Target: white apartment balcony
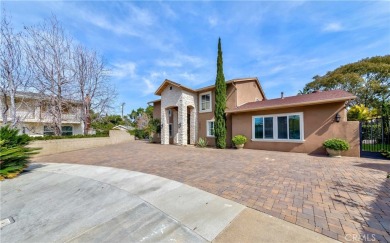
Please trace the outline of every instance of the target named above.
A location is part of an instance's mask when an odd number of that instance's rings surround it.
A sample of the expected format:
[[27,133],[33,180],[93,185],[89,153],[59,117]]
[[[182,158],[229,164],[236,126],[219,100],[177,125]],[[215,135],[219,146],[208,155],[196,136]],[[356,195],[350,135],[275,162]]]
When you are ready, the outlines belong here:
[[62,118],[63,122],[68,123],[80,123],[81,121],[80,115],[78,114],[70,113],[72,114],[66,113],[68,114],[62,114]]

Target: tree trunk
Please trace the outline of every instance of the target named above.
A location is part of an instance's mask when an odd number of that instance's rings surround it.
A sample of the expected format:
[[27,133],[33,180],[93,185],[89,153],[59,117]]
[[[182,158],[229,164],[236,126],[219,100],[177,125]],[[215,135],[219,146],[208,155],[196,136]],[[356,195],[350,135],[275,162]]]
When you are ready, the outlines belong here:
[[1,101],[2,105],[1,105],[2,121],[3,125],[6,125],[8,121],[8,115],[7,113],[9,108],[7,99],[7,95],[5,94],[4,93]]

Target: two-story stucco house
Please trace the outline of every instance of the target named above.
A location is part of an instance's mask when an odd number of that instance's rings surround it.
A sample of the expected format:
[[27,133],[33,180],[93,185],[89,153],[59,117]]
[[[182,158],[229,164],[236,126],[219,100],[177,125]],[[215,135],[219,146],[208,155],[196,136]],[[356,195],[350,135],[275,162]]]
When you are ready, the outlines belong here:
[[[227,81],[226,107],[227,131],[227,146],[232,146],[231,140],[233,136],[240,134],[244,135],[249,139],[244,148],[311,153],[325,153],[322,143],[326,139],[336,137],[345,139],[349,141],[351,149],[345,153],[350,156],[359,156],[359,122],[348,122],[346,114],[346,103],[356,97],[349,93],[341,90],[327,91],[289,97],[282,97],[275,99],[267,99],[265,94],[257,78],[241,78]],[[195,144],[200,137],[207,139],[209,145],[215,145],[214,128],[215,85],[213,85],[198,89],[192,89],[170,80],[165,80],[154,94],[161,96],[162,99],[148,102],[154,106],[154,117],[161,119],[161,134],[156,135],[154,139],[162,144],[175,144],[180,145]]]
[[[30,92],[18,92],[16,95],[16,105],[17,109],[16,114],[20,121],[18,127],[21,133],[33,136],[53,135],[54,133],[50,126],[52,118],[48,110],[47,100],[43,99],[40,95]],[[81,119],[82,106],[82,102],[74,101],[67,101],[67,106],[63,108],[62,115],[62,135],[72,135],[83,134],[83,123]],[[8,110],[8,119],[10,119],[10,110]],[[0,100],[0,108],[4,105]],[[3,118],[0,115],[0,124]]]

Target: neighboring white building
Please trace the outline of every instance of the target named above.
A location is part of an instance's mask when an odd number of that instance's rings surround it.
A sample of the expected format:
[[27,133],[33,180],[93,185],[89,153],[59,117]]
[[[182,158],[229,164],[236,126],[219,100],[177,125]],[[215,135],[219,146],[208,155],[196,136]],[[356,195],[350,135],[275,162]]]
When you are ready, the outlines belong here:
[[[54,133],[50,127],[50,123],[52,119],[51,115],[47,111],[48,108],[47,103],[42,97],[35,93],[29,92],[18,92],[16,96],[17,118],[18,116],[20,121],[18,127],[21,133],[27,134],[33,136],[53,135]],[[63,110],[62,117],[62,135],[72,135],[83,134],[83,123],[81,119],[82,109],[82,101],[66,101],[69,105]],[[8,111],[8,120],[10,120],[10,108]],[[4,105],[0,99],[0,108]],[[1,115],[0,117],[0,123],[3,123]]]

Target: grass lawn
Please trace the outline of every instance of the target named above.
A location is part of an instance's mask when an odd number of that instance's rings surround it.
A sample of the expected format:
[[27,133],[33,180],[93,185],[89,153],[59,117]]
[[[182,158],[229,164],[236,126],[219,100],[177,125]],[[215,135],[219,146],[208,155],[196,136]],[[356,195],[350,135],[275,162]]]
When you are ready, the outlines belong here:
[[380,151],[384,150],[389,151],[390,151],[390,144],[362,144],[362,151],[381,152]]

